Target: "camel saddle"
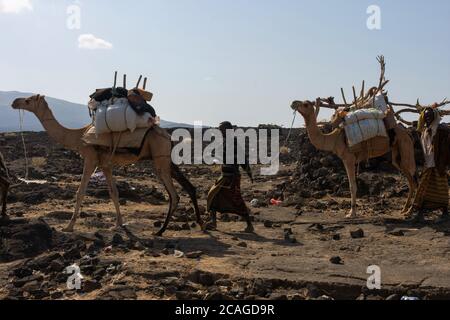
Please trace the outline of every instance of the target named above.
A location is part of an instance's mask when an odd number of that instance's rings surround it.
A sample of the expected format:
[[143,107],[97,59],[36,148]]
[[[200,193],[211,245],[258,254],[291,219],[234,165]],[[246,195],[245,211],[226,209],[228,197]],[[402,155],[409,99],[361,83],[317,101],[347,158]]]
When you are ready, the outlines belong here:
[[132,132],[128,131],[120,132],[106,133],[97,135],[94,125],[87,129],[85,134],[83,135],[82,139],[86,144],[91,145],[113,148],[120,149],[125,149],[129,148],[134,149],[140,149],[143,141],[146,135],[151,128],[139,128]]
[[349,148],[350,152],[355,153],[363,153],[367,154],[368,158],[371,158],[377,155],[380,155],[380,153],[385,153],[382,151],[389,150],[390,142],[390,141],[388,137],[383,137],[379,136],[362,142]]

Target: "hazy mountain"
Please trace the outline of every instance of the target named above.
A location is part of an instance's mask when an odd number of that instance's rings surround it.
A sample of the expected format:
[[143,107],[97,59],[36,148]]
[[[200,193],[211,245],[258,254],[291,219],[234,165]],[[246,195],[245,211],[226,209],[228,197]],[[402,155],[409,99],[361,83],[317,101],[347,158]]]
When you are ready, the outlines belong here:
[[[80,128],[91,122],[87,106],[49,97],[45,97],[57,120],[63,125],[69,128]],[[19,123],[19,111],[11,109],[12,102],[17,98],[28,97],[34,95],[31,93],[18,92],[14,91],[6,92],[0,91],[0,132],[15,132],[20,130]],[[24,124],[24,131],[44,131],[42,126],[35,116],[25,111]],[[190,125],[161,120],[161,126],[165,128],[184,127],[193,127]]]

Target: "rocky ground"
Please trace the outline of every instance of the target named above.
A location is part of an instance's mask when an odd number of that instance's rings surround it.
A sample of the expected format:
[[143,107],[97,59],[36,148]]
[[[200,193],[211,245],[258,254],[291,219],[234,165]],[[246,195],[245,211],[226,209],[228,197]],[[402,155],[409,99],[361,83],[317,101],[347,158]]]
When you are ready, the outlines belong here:
[[[257,176],[254,186],[244,176],[242,189],[247,203],[255,199],[256,207],[252,208],[256,232],[252,234],[243,233],[246,224],[234,215],[221,215],[217,231],[205,233],[196,225],[187,195],[180,191],[182,197],[180,208],[163,238],[152,236],[163,220],[167,209],[167,195],[153,173],[150,162],[116,170],[121,197],[121,205],[126,224],[124,229],[114,228],[115,214],[102,179],[92,180],[75,233],[67,234],[61,231],[70,219],[74,205],[74,197],[82,171],[82,161],[77,155],[51,143],[45,133],[25,134],[30,167],[29,179],[46,180],[44,184],[19,185],[12,190],[8,200],[10,221],[0,221],[0,298],[5,299],[296,299],[399,299],[403,296],[412,296],[424,299],[450,299],[450,224],[435,224],[436,214],[430,214],[425,224],[411,224],[404,221],[400,212],[407,193],[406,181],[390,166],[389,159],[377,159],[361,165],[358,183],[360,187],[359,218],[351,221],[344,218],[350,207],[347,179],[340,161],[329,154],[318,152],[311,146],[303,130],[295,130],[288,145],[290,152],[281,156],[282,167],[278,175],[273,177]],[[0,148],[15,176],[24,177],[25,164],[20,135],[3,133],[0,137]],[[186,166],[182,169],[198,188],[200,202],[204,209],[207,191],[219,174],[218,167]],[[72,290],[67,287],[68,274],[63,271],[73,264],[79,265],[83,277],[81,290]],[[367,268],[373,264],[381,268],[382,290],[373,291],[367,290]],[[282,200],[281,206],[270,205],[270,199]],[[283,131],[282,142],[288,132]]]

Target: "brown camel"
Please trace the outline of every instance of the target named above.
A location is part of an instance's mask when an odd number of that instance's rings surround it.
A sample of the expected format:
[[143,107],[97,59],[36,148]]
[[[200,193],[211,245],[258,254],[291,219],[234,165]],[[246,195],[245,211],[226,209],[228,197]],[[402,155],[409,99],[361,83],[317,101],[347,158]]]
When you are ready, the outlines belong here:
[[9,190],[10,184],[7,168],[2,154],[0,152],[0,196],[2,208],[1,211],[1,215],[3,219],[4,217],[5,219],[6,215],[7,195]]
[[[361,144],[356,152],[347,146],[345,132],[341,129],[336,129],[329,134],[323,134],[318,125],[316,117],[321,104],[320,98],[315,104],[309,101],[294,101],[291,107],[300,113],[304,118],[307,131],[311,142],[317,149],[334,153],[342,160],[346,169],[350,185],[350,190],[352,199],[351,204],[351,210],[347,218],[352,218],[357,216],[356,207],[357,190],[356,173],[357,164],[372,158],[380,157],[392,151],[393,165],[405,175],[409,184],[409,192],[408,199],[403,210],[404,214],[411,207],[414,194],[417,187],[416,171],[416,167],[414,155],[414,145],[411,137],[403,126],[399,125],[395,128],[396,136],[391,148],[387,138],[382,137],[373,139],[367,143]],[[368,145],[374,146],[370,151]]]
[[62,126],[54,117],[46,101],[44,96],[37,95],[32,97],[15,99],[11,108],[24,110],[34,113],[40,121],[50,137],[68,149],[78,152],[84,160],[84,170],[80,186],[76,196],[76,204],[73,216],[68,226],[63,231],[73,232],[91,175],[99,168],[103,171],[107,182],[111,198],[114,204],[116,212],[116,227],[124,226],[120,209],[118,192],[113,175],[113,166],[123,166],[133,164],[143,160],[152,160],[157,174],[169,194],[170,201],[168,213],[165,222],[156,235],[161,237],[168,225],[172,215],[178,207],[179,198],[172,180],[172,176],[178,182],[189,195],[192,201],[198,222],[203,228],[203,224],[197,202],[196,189],[182,173],[177,166],[172,163],[171,158],[172,143],[170,137],[165,130],[159,127],[155,127],[148,132],[143,143],[138,155],[128,152],[117,153],[112,157],[109,149],[86,144],[82,140],[83,135],[91,127],[90,125],[80,129],[68,129]]

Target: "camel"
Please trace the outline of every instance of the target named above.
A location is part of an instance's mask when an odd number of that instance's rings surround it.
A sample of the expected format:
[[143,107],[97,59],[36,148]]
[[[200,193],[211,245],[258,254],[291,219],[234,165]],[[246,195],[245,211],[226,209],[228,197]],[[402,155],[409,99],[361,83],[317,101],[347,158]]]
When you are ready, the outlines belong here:
[[7,167],[6,166],[3,155],[0,152],[0,196],[2,208],[1,211],[1,217],[6,219],[7,194],[8,195],[10,184]]
[[[407,201],[401,213],[406,213],[412,205],[413,197],[417,187],[417,182],[416,167],[414,155],[414,144],[411,137],[404,127],[398,124],[395,129],[396,137],[391,147],[388,143],[380,143],[379,138],[375,138],[367,144],[362,144],[357,152],[351,151],[346,142],[345,132],[341,129],[336,129],[329,134],[324,134],[319,127],[317,121],[317,117],[321,104],[321,99],[317,99],[315,104],[309,101],[293,101],[291,107],[303,116],[310,141],[317,149],[334,153],[343,161],[349,180],[351,196],[351,211],[345,218],[353,218],[357,217],[357,191],[356,172],[357,164],[370,159],[382,156],[392,151],[393,164],[407,178],[409,186],[409,193]],[[370,151],[367,146],[371,143],[382,147],[374,148],[375,153]],[[384,137],[380,139],[388,139]]]
[[66,148],[77,152],[84,160],[84,168],[80,186],[76,195],[76,204],[72,219],[68,225],[63,231],[68,232],[73,232],[90,178],[97,168],[101,169],[105,176],[109,191],[116,213],[116,227],[123,227],[123,221],[120,209],[118,192],[113,174],[113,167],[118,166],[124,166],[137,163],[142,160],[152,160],[157,175],[165,187],[170,199],[168,212],[164,223],[155,236],[162,236],[166,229],[174,212],[177,208],[179,200],[172,178],[176,180],[189,195],[193,204],[198,223],[203,228],[203,223],[201,218],[196,196],[196,189],[171,160],[172,141],[170,137],[165,130],[157,126],[148,131],[138,155],[132,153],[128,151],[112,154],[108,148],[102,148],[87,144],[81,139],[91,125],[78,129],[69,129],[62,126],[55,118],[46,101],[44,96],[36,95],[29,98],[20,98],[15,100],[12,105],[12,109],[28,111],[35,114],[51,138]]

